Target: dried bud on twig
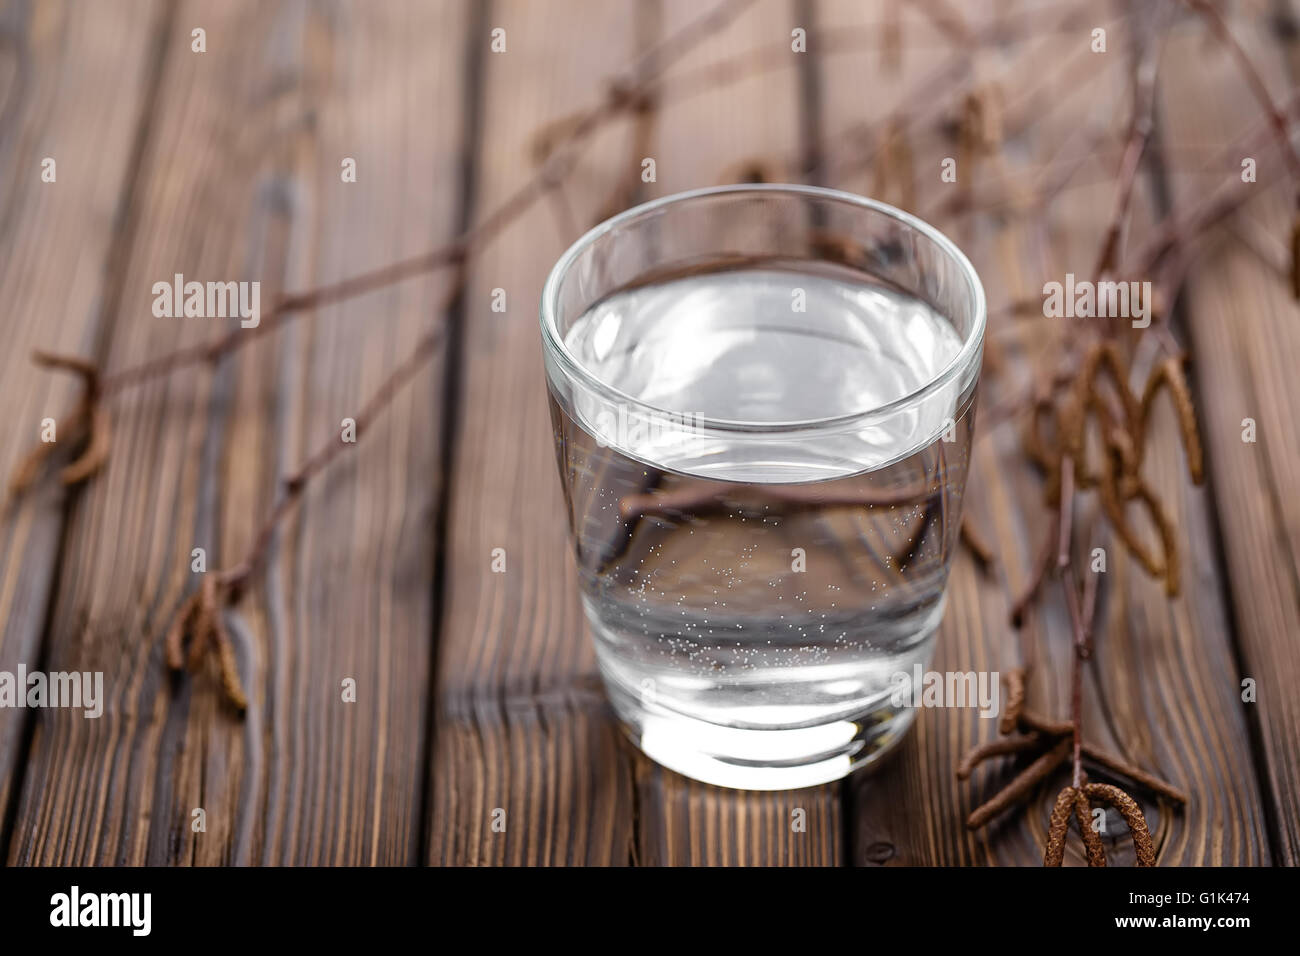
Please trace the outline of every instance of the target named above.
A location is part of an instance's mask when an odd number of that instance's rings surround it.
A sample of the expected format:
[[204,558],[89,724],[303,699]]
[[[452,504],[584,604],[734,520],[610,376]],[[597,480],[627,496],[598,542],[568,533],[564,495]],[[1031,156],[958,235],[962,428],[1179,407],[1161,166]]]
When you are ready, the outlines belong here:
[[997,737],[971,750],[961,762],[956,772],[958,779],[968,779],[976,766],[990,757],[1018,753],[1041,746],[1041,739],[1036,733],[1021,737]]
[[1018,667],[1010,670],[1005,674],[1006,692],[1006,703],[999,721],[999,731],[1003,734],[1009,734],[1015,729],[1018,723],[1024,706],[1026,686],[1026,668]]
[[1187,356],[1172,356],[1155,366],[1145,386],[1140,405],[1140,413],[1142,424],[1141,435],[1145,435],[1151,408],[1162,386],[1166,386],[1171,395],[1178,415],[1180,430],[1188,463],[1189,473],[1194,483],[1199,485],[1203,482],[1204,476],[1202,447],[1199,438],[1197,420],[1189,386],[1183,372],[1183,366]]
[[[1045,500],[1048,505],[1060,504],[1061,463],[1067,456],[1078,465],[1078,488],[1098,487],[1103,511],[1124,544],[1151,576],[1163,578],[1168,595],[1177,595],[1180,587],[1180,565],[1172,522],[1154,489],[1142,479],[1141,472],[1152,405],[1162,389],[1167,389],[1174,403],[1192,482],[1203,482],[1204,463],[1194,406],[1182,367],[1183,357],[1171,357],[1155,365],[1139,399],[1129,384],[1127,362],[1113,341],[1098,341],[1087,350],[1075,385],[1058,402],[1049,394],[1038,399],[1027,423],[1023,442],[1026,454],[1046,472]],[[1135,500],[1143,505],[1159,537],[1160,553],[1148,546],[1128,518],[1128,505]],[[1085,468],[1088,419],[1096,420],[1102,444],[1101,464],[1095,475]],[[1013,621],[1017,620],[1042,581],[1035,577],[1032,589],[1014,606]],[[1042,434],[1043,421],[1054,420],[1055,434],[1051,442]],[[1102,391],[1100,384],[1104,373],[1112,388]]]
[[[77,408],[63,421],[62,428],[65,442],[74,446],[84,442],[81,454],[59,471],[59,481],[66,486],[78,484],[95,474],[107,460],[111,445],[109,417],[101,402],[100,373],[98,366],[83,358],[39,351],[32,355],[34,363],[43,367],[70,372],[83,379],[84,391]],[[40,442],[18,464],[12,473],[8,489],[11,497],[21,494],[37,479],[43,466],[53,455],[58,446],[53,442]]]
[[[204,574],[201,586],[182,602],[166,633],[164,647],[166,664],[173,673],[178,673],[187,667],[193,672],[198,672],[209,650],[215,650],[220,668],[223,697],[241,715],[247,708],[247,701],[238,672],[237,664],[223,616],[225,606],[231,595],[231,588],[224,584],[217,573]],[[187,636],[189,641],[188,654],[185,645]]]
[[1140,867],[1155,867],[1155,851],[1144,816],[1136,801],[1121,789],[1110,784],[1090,783],[1083,786],[1083,793],[1090,800],[1094,800],[1114,806],[1125,819],[1133,839],[1136,855],[1136,865]]
[[969,829],[978,829],[1005,810],[1029,796],[1036,785],[1042,781],[1067,759],[1072,742],[1068,739],[1062,739],[1050,750],[1040,756],[992,798],[972,812],[965,823]]
[[1087,862],[1090,867],[1103,867],[1107,865],[1104,847],[1099,835],[1091,828],[1091,807],[1085,794],[1086,786],[1082,789],[1068,787],[1061,791],[1054,805],[1049,824],[1049,834],[1044,855],[1044,867],[1060,867],[1063,861],[1070,817],[1075,817],[1084,843]]
[[1044,860],[1044,867],[1060,867],[1063,860],[1069,820],[1074,811],[1075,799],[1079,791],[1072,787],[1067,787],[1059,793],[1050,816],[1048,838],[1045,849]]

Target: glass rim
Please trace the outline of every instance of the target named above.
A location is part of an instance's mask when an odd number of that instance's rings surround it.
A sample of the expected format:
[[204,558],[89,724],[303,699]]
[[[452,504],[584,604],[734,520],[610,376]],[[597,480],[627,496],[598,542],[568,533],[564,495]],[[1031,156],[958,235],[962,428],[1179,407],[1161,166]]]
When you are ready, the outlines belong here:
[[[778,434],[815,429],[826,429],[879,421],[913,405],[948,385],[953,379],[970,366],[983,341],[987,319],[985,294],[978,275],[966,255],[943,232],[917,217],[889,204],[842,190],[800,184],[758,183],[714,186],[680,192],[639,204],[608,218],[587,231],[562,254],[548,274],[541,293],[540,318],[544,348],[557,359],[565,374],[602,398],[672,420],[689,420],[695,428],[716,431]],[[570,351],[558,329],[559,297],[561,285],[580,255],[602,237],[621,226],[667,206],[693,200],[748,192],[791,195],[842,203],[887,216],[929,239],[937,248],[954,261],[965,280],[973,300],[972,326],[956,356],[941,370],[923,384],[895,400],[870,408],[833,416],[785,422],[755,422],[711,418],[683,409],[665,408],[627,394],[595,375]]]

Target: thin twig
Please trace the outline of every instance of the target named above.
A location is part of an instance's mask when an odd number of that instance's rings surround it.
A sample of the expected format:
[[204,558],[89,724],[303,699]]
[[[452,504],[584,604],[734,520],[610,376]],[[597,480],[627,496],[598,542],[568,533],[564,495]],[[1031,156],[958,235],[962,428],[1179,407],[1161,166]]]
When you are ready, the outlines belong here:
[[1292,140],[1286,113],[1274,100],[1255,65],[1235,37],[1223,15],[1215,5],[1205,0],[1183,0],[1194,10],[1203,17],[1219,40],[1228,50],[1240,72],[1267,118],[1275,139],[1289,165],[1293,178],[1300,180],[1300,153]]
[[[249,578],[265,558],[277,527],[301,497],[311,479],[326,469],[331,462],[354,442],[344,442],[340,436],[334,436],[323,444],[294,472],[284,478],[280,497],[255,536],[253,546],[242,561],[218,573],[221,583],[228,589],[232,600],[237,599],[247,584]],[[405,360],[399,364],[368,400],[354,419],[354,438],[358,441],[393,399],[437,351],[445,336],[445,325],[441,321],[422,336]],[[439,315],[443,314],[456,294],[454,289]]]
[[[1154,118],[1156,82],[1163,41],[1163,21],[1154,40],[1147,41],[1135,69],[1132,115],[1127,143],[1120,163],[1117,194],[1110,222],[1104,234],[1098,259],[1093,271],[1098,278],[1103,277],[1115,266],[1121,237],[1132,197],[1141,160],[1154,128]],[[1161,11],[1167,11],[1170,7],[1162,6]]]
[[1069,740],[1061,740],[1053,748],[1042,755],[1022,771],[1005,787],[989,800],[971,813],[966,822],[968,829],[978,829],[1010,807],[1030,795],[1034,788],[1067,759],[1070,745]]
[[967,779],[973,771],[975,767],[991,757],[1012,754],[1038,748],[1043,741],[1036,733],[1021,737],[1011,737],[1003,736],[997,737],[973,749],[963,758],[956,772],[958,779]]
[[707,37],[720,30],[751,5],[755,0],[725,0],[647,52],[623,75],[610,82],[607,100],[578,117],[569,130],[562,149],[548,155],[533,175],[488,216],[451,241],[425,253],[324,286],[285,297],[252,329],[235,329],[212,342],[185,347],[104,377],[102,392],[105,396],[191,364],[211,363],[294,321],[301,313],[337,303],[447,266],[460,264],[516,221],[569,172],[576,160],[578,147],[609,121],[624,112],[636,109],[660,74]]

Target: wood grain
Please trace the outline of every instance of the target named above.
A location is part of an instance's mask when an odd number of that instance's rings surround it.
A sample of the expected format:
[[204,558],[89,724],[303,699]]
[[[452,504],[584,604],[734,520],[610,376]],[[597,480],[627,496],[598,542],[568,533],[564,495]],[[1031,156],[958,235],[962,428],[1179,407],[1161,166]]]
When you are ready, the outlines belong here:
[[[1300,361],[1300,308],[1288,293],[1286,250],[1296,185],[1287,175],[1285,161],[1273,141],[1258,150],[1224,154],[1221,147],[1239,139],[1260,121],[1255,102],[1222,47],[1204,42],[1190,26],[1173,41],[1167,55],[1171,79],[1162,103],[1168,150],[1186,150],[1203,173],[1176,178],[1172,183],[1175,208],[1187,208],[1211,190],[1241,182],[1243,157],[1256,158],[1258,197],[1245,208],[1231,234],[1201,250],[1186,296],[1185,316],[1194,358],[1193,371],[1226,578],[1233,596],[1233,625],[1241,667],[1227,668],[1217,683],[1225,685],[1234,714],[1245,714],[1254,729],[1256,768],[1270,813],[1275,861],[1291,867],[1300,863],[1300,701],[1293,690],[1300,682],[1300,509],[1293,490],[1300,485],[1300,400],[1295,387],[1295,371]],[[1277,102],[1295,93],[1297,42],[1269,20],[1240,17],[1233,20],[1233,30],[1260,67]],[[1247,417],[1255,421],[1257,442],[1243,441]],[[1244,679],[1254,681],[1255,701],[1243,703]]]
[[[554,495],[553,461],[533,313],[476,314],[467,313],[465,423],[455,463],[452,521],[448,550],[449,612],[440,653],[438,749],[434,764],[434,862],[637,862],[641,863],[812,862],[836,859],[840,846],[837,786],[792,795],[722,792],[662,770],[624,744],[596,688],[592,655],[580,613],[561,509],[536,507],[538,494]],[[727,95],[686,99],[643,116],[592,148],[561,203],[536,211],[474,270],[470,301],[484,303],[494,282],[529,304],[537,300],[544,275],[577,228],[637,201],[732,179],[749,158],[770,156],[795,141],[798,69],[793,53],[787,67],[732,87]],[[545,27],[519,17],[512,4],[493,8],[493,22],[526,39],[528,49],[488,59],[486,90],[489,112],[482,151],[485,182],[477,201],[487,210],[532,171],[525,163],[527,135],[537,124],[553,118],[626,65],[632,53],[680,30],[701,14],[696,4],[675,2],[622,10],[627,45],[567,58],[577,74],[571,82],[510,99],[499,119],[490,108],[503,100],[497,84],[520,90],[541,67],[526,58],[536,45],[566,37],[566,20],[550,16]],[[672,67],[680,74],[738,54],[788,43],[793,5],[781,0],[759,4]],[[514,829],[507,804],[529,808],[538,802],[568,842],[545,828]],[[509,569],[496,586],[488,571],[492,547],[505,547]],[[638,182],[643,157],[656,159],[656,183]],[[495,179],[493,160],[502,155],[516,158],[509,175]],[[638,828],[632,833],[631,774],[634,766]],[[570,232],[546,247],[536,237],[554,233],[557,226]],[[491,830],[491,810],[507,819],[505,832]],[[610,36],[622,35],[612,23],[602,27]]]
[[[445,608],[438,647],[428,857],[434,864],[626,864],[632,860],[633,795],[630,755],[594,683],[595,661],[583,620],[558,483],[541,362],[537,310],[542,284],[552,264],[626,179],[629,127],[625,119],[596,133],[559,198],[536,205],[471,265],[463,303],[463,349],[458,357],[462,396],[452,459],[445,559]],[[484,47],[480,99],[470,108],[482,111],[480,140],[475,151],[474,219],[486,217],[535,173],[534,134],[546,125],[601,102],[607,81],[626,67],[637,50],[632,3],[544,5],[516,0],[481,8],[474,40]],[[494,28],[505,29],[506,52],[487,52]],[[492,312],[493,289],[505,290],[506,312]],[[493,549],[504,550],[505,573],[492,573]]]
[[[35,4],[6,3],[0,15],[0,231],[0,286],[5,292],[5,308],[0,314],[0,382],[5,412],[0,427],[0,474],[6,487],[13,468],[39,438],[43,418],[63,422],[78,400],[74,381],[40,371],[29,360],[33,348],[92,353],[108,327],[103,308],[115,295],[111,268],[124,251],[123,206],[138,172],[132,162],[137,130],[148,107],[162,7],[156,4],[103,3],[84,10],[76,2]],[[20,664],[38,670],[49,602],[57,587],[57,566],[67,497],[57,486],[45,485],[4,504],[0,516],[0,671],[13,673]],[[24,731],[34,719],[33,711],[0,710],[0,847],[25,753]],[[42,161],[54,159],[55,182],[42,182]]]
[[[389,413],[306,497],[297,516],[284,526],[252,593],[228,618],[253,707],[242,723],[222,710],[210,672],[169,688],[161,662],[160,633],[181,595],[198,584],[190,569],[191,548],[206,547],[210,569],[239,559],[273,500],[279,478],[340,428],[438,315],[441,282],[425,280],[369,295],[271,337],[215,369],[176,374],[115,399],[116,440],[110,464],[75,503],[47,651],[48,667],[104,670],[109,702],[101,720],[46,710],[37,723],[10,853],[12,863],[408,863],[416,861],[433,613],[430,584],[439,469],[440,361],[404,390]],[[181,5],[171,31],[156,116],[151,117],[136,232],[105,357],[109,370],[215,335],[221,319],[155,319],[151,314],[151,284],[179,272],[192,279],[260,279],[264,310],[278,291],[309,287],[422,251],[451,235],[455,221],[465,8],[415,3],[293,5],[242,3]],[[207,30],[207,53],[190,52],[192,26]],[[341,182],[342,158],[357,159],[357,183]],[[356,704],[342,700],[343,679],[356,681]],[[206,832],[190,827],[195,807],[206,812]]]
[[[763,0],[674,66],[674,75],[689,75],[714,63],[740,59],[756,50],[769,51],[763,69],[738,81],[686,99],[668,102],[652,116],[646,138],[648,153],[657,161],[657,182],[644,187],[641,200],[753,177],[779,182],[801,180],[804,155],[797,149],[807,104],[801,85],[804,73],[812,70],[810,57],[791,50],[792,29],[813,29],[807,6],[785,0]],[[844,839],[839,783],[792,792],[727,791],[691,780],[659,766],[638,753],[639,861],[644,865],[840,865]],[[662,33],[672,36],[699,13],[697,3],[674,0],[662,6]]]
[[[1224,594],[1216,585],[1213,523],[1203,491],[1190,489],[1176,431],[1162,408],[1149,454],[1146,474],[1179,518],[1187,581],[1182,597],[1171,602],[1115,543],[1103,540],[1109,559],[1096,662],[1087,675],[1084,718],[1089,738],[1193,792],[1192,805],[1180,815],[1149,802],[1145,806],[1162,864],[1254,864],[1268,859],[1265,819],[1253,776],[1247,730],[1226,675],[1234,671]],[[969,710],[925,710],[891,767],[851,782],[855,863],[926,864],[1040,864],[1050,803],[1065,776],[1044,787],[1031,804],[972,834],[963,827],[967,814],[1005,782],[1012,760],[994,761],[960,784],[952,773],[961,754],[997,731]],[[1047,531],[1048,513],[1031,505],[1042,497],[1040,479],[1022,463],[1017,430],[1005,428],[983,437],[975,452],[966,509],[996,542],[1003,581],[983,579],[967,556],[958,557],[950,583],[949,602],[932,667],[939,671],[1003,670],[1018,660],[1017,644],[1007,624],[1007,594],[1018,591]],[[1097,102],[1121,104],[1109,113],[1117,140],[1127,113],[1124,56],[1091,64],[1075,55],[1088,29],[1036,35],[1007,66],[975,59],[969,74],[1000,97],[1010,119],[1025,111],[1035,121],[1007,144],[1007,158],[1038,167],[1069,146],[1083,116],[1099,113]],[[1067,271],[1089,275],[1113,197],[1113,168],[1106,164],[1098,185],[1069,190],[1052,208],[1046,237],[1015,220],[976,231],[969,220],[939,218],[938,223],[970,253],[989,293],[991,307],[1034,291]],[[1067,714],[1070,637],[1058,586],[1050,581],[1047,601],[1028,623],[1026,637],[1040,654],[1030,689],[1031,706],[1051,715]],[[927,158],[958,154],[958,145],[944,139],[960,104],[950,95],[947,105],[919,107],[910,114],[914,154]],[[844,65],[827,79],[829,129],[849,127],[833,113],[847,105],[834,91],[862,89],[861,62]],[[916,188],[921,207],[943,208],[937,160],[918,172]],[[1059,337],[1046,331],[1021,335],[1022,346],[1040,362],[1059,360]],[[1007,175],[987,162],[958,172],[974,178],[973,195],[987,195]],[[1023,358],[998,353],[986,355],[1002,381],[1024,381]],[[1031,109],[1025,106],[1026,75],[1055,93]],[[1107,841],[1113,863],[1132,859],[1120,832]],[[1138,206],[1138,222],[1153,215]],[[989,388],[985,401],[1005,393]],[[1070,862],[1081,862],[1072,845]]]
[[[728,791],[687,780],[650,762],[623,738],[603,696],[581,607],[555,468],[535,309],[553,262],[588,225],[639,200],[749,176],[823,182],[910,206],[969,251],[995,307],[1092,268],[1113,198],[1117,150],[1094,149],[1038,228],[1010,202],[998,217],[961,215],[951,192],[1025,194],[1048,163],[1077,151],[1094,125],[1119,140],[1128,116],[1129,24],[1118,7],[1094,13],[1111,31],[1111,52],[1084,55],[1094,15],[1048,30],[1056,0],[1018,4],[1033,37],[967,58],[936,4],[762,0],[671,68],[679,76],[762,49],[769,53],[753,75],[613,121],[592,138],[565,182],[473,259],[459,303],[442,314],[452,275],[422,278],[324,310],[213,367],[192,368],[114,398],[115,449],[105,472],[71,495],[47,485],[0,514],[0,669],[103,670],[108,701],[98,721],[65,711],[0,711],[0,847],[11,864],[267,864],[1038,865],[1056,779],[1027,806],[972,834],[962,824],[1016,764],[1004,758],[957,782],[959,756],[997,731],[969,710],[923,710],[905,743],[874,771],[834,785],[771,795]],[[33,346],[93,356],[111,371],[226,331],[222,320],[153,318],[151,284],[169,279],[260,279],[263,312],[277,294],[327,283],[428,249],[490,214],[536,171],[535,132],[604,100],[609,80],[703,11],[693,0],[425,2],[135,3],[0,3],[0,235],[6,350],[0,356],[1,472],[29,446],[43,417],[66,415],[76,390],[27,361]],[[1145,473],[1176,515],[1185,589],[1174,602],[1108,536],[1096,664],[1086,673],[1087,736],[1190,792],[1186,810],[1144,801],[1162,865],[1300,863],[1300,700],[1300,504],[1300,408],[1291,385],[1300,351],[1297,310],[1282,277],[1291,201],[1280,157],[1271,145],[1259,151],[1259,197],[1227,240],[1206,246],[1172,333],[1190,352],[1211,482],[1192,488],[1169,406],[1159,403]],[[308,491],[246,599],[227,617],[253,707],[242,723],[223,710],[210,672],[171,684],[159,640],[172,609],[198,584],[190,549],[204,547],[210,569],[240,559],[276,496],[278,478],[330,440],[426,329],[446,322],[448,343],[374,428]],[[933,668],[998,671],[1021,659],[1006,616],[1048,529],[1039,475],[1023,464],[1016,428],[978,428],[965,509],[998,552],[991,572],[958,553]],[[1227,58],[1190,13],[1174,26],[1160,85],[1160,153],[1140,178],[1129,245],[1163,209],[1162,187],[1182,210],[1241,167],[1172,176],[1212,157],[1253,120],[1254,106]],[[1068,707],[1069,624],[1054,584],[1024,631],[1039,656],[1029,695],[1035,709],[1060,717]],[[985,411],[1060,349],[1053,328],[1002,318],[986,351]],[[959,185],[939,182],[938,158],[958,155],[959,94],[973,78],[1004,106],[1005,158],[961,165]],[[1280,99],[1296,85],[1297,41],[1244,9],[1231,21]],[[900,177],[864,130],[902,104],[913,170]],[[1005,7],[986,0],[947,7],[977,25]],[[1120,824],[1107,838],[1112,864],[1132,862]],[[786,53],[795,26],[809,30],[809,53]],[[40,158],[58,158],[58,184],[40,183]],[[643,157],[656,159],[657,183],[639,181]],[[1258,702],[1242,704],[1241,679],[1257,681]],[[1244,417],[1258,422],[1258,443],[1240,441]],[[357,160],[357,183],[340,182],[343,158]],[[191,52],[194,27],[207,30],[207,53]],[[506,30],[507,51],[491,52],[492,29]],[[356,704],[340,699],[346,678],[356,681]]]

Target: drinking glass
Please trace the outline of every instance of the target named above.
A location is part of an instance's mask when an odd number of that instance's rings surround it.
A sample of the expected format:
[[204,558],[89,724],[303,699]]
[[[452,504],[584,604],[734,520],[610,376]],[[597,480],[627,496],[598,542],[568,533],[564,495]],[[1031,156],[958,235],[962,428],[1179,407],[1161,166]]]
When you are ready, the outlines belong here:
[[831,781],[875,760],[900,738],[915,714],[895,692],[898,676],[929,664],[960,522],[986,316],[983,289],[968,259],[943,234],[900,209],[843,192],[805,186],[763,184],[704,189],[663,198],[621,213],[589,231],[560,258],[545,284],[541,304],[542,341],[556,451],[584,607],[609,699],[630,737],[656,762],[701,781],[743,789],[786,789]]

